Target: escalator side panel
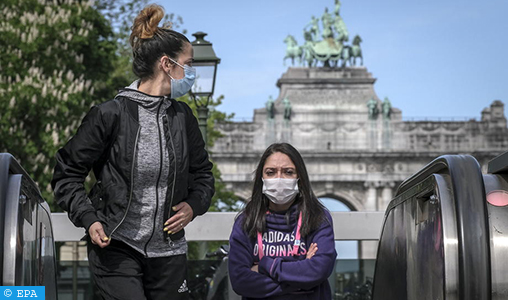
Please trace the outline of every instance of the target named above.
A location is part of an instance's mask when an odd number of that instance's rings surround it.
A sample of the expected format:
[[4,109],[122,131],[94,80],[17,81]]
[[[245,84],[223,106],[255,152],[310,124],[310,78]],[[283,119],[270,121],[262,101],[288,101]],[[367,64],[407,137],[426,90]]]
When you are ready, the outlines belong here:
[[[7,194],[7,190],[9,185],[9,167],[11,159],[10,155],[0,153],[0,220],[5,220],[5,207]],[[4,280],[3,279],[4,259],[3,261],[4,255],[4,230],[5,232],[4,222],[0,222],[0,284],[4,285],[3,284]]]
[[[454,210],[447,207],[441,210],[439,196],[449,200],[449,190],[441,177],[437,178],[443,188],[439,189],[435,178],[432,176],[395,198],[392,202],[387,213],[379,246],[377,259],[373,293],[373,299],[379,300],[398,299],[445,299],[446,294],[453,300],[454,291],[448,291],[445,287],[445,276],[456,276],[450,282],[456,282],[457,273],[453,274],[453,269],[445,265],[443,240],[443,225],[442,213],[453,214]],[[449,223],[450,217],[444,217],[445,222]],[[454,232],[448,232],[449,236]]]
[[34,196],[27,187],[27,182],[21,174],[12,174],[9,179],[9,186],[6,201],[6,214],[4,224],[4,260],[3,273],[4,285],[25,286],[38,286],[37,278],[38,274],[39,259],[37,254],[38,250],[37,239],[37,224],[38,203],[34,200]]
[[[508,244],[504,236],[500,236],[492,242],[497,244],[491,246],[491,237],[496,237],[499,233],[492,233],[494,210],[487,206],[485,185],[478,162],[471,155],[445,155],[436,159],[401,184],[385,215],[385,223],[379,244],[374,283],[373,296],[374,300],[403,299],[432,299],[491,300],[494,286],[501,284],[503,289],[507,276],[496,270],[500,266],[508,261],[508,255],[498,253],[499,244]],[[392,282],[403,282],[402,286],[395,287],[407,291],[407,295],[400,294],[390,295],[386,290],[392,289]],[[498,219],[507,222],[506,214],[500,214]],[[390,243],[406,243],[391,248]],[[428,192],[428,186],[434,186],[433,194]],[[495,257],[491,267],[491,251]],[[400,225],[403,229],[393,228]],[[507,224],[498,224],[499,228]],[[495,209],[496,214],[501,209]],[[496,299],[506,299],[505,296]],[[497,281],[492,282],[493,276]],[[431,279],[432,275],[436,280]]]
[[405,212],[402,206],[397,206],[397,209],[393,208],[385,218],[383,229],[378,248],[373,289],[373,299],[381,300],[396,299],[406,299],[407,295],[407,284],[405,275],[407,270],[406,243],[406,233],[403,226],[406,222],[405,217]]
[[[441,244],[444,264],[444,275],[443,279],[445,298],[447,300],[459,300],[458,289],[459,291],[458,264],[458,236],[456,224],[456,215],[454,198],[449,187],[450,182],[449,175],[445,175],[435,174],[434,177],[436,181],[435,201],[439,201],[440,205],[441,217],[439,225],[436,229],[436,236],[440,238],[439,244]],[[437,245],[437,240],[433,242]]]
[[399,187],[395,199],[409,190],[433,174],[449,175],[450,187],[454,199],[457,234],[458,252],[458,260],[457,267],[459,276],[458,283],[458,297],[462,300],[491,300],[491,276],[489,230],[488,213],[485,198],[485,190],[480,167],[475,158],[469,155],[445,155],[436,159],[406,180]]
[[[486,204],[489,212],[490,232],[490,245],[492,281],[492,299],[495,300],[508,299],[508,212],[508,206],[499,206],[488,204]],[[483,176],[487,198],[490,193],[499,192],[508,193],[508,184],[507,179],[508,175],[504,174],[500,175],[487,174]]]
[[38,252],[37,233],[39,225],[38,222],[39,193],[35,194],[29,180],[23,175],[22,180],[21,192],[18,196],[19,201],[20,219],[18,223],[21,227],[23,231],[23,244],[22,242],[23,253],[22,258],[23,262],[21,267],[24,271],[23,277],[20,282],[24,285],[37,286],[38,269],[39,263]]
[[22,241],[24,240],[22,227],[18,223],[23,220],[19,206],[19,195],[21,188],[22,175],[11,175],[9,177],[5,199],[5,216],[3,224],[4,225],[3,258],[3,263],[2,276],[3,280],[2,285],[7,286],[23,285],[21,282],[24,274],[26,273],[24,268],[19,268],[22,265],[23,251]]
[[422,197],[418,197],[413,201],[407,202],[406,206],[410,208],[411,218],[414,223],[407,226],[407,231],[412,235],[407,245],[407,257],[408,269],[406,274],[408,286],[408,292],[407,299],[444,299],[444,290],[443,286],[444,278],[444,266],[441,224],[441,212],[436,202],[430,200],[428,196]]
[[56,260],[50,210],[48,204],[44,201],[36,184],[10,154],[0,153],[0,200],[3,205],[4,214],[0,218],[1,222],[0,229],[0,261],[1,286],[45,286],[46,299],[57,300],[56,267]]
[[37,238],[36,242],[37,246],[37,253],[36,253],[38,265],[37,266],[37,285],[46,287],[46,299],[57,299],[57,282],[56,275],[57,273],[55,257],[54,239],[52,231],[51,216],[48,204],[44,202],[38,204],[37,217],[38,219]]

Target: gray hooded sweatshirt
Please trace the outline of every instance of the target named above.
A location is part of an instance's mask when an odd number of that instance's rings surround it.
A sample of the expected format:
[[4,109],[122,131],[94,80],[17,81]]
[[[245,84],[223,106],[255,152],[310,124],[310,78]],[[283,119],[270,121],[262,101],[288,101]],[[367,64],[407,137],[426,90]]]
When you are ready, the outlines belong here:
[[147,257],[163,257],[184,254],[188,251],[185,237],[175,241],[166,241],[164,237],[167,233],[163,231],[162,223],[166,221],[163,216],[166,194],[173,191],[174,159],[173,150],[170,145],[166,145],[163,128],[163,117],[167,108],[172,104],[169,97],[151,96],[138,91],[139,79],[116,95],[129,98],[139,104],[138,108],[140,132],[138,140],[136,158],[134,162],[134,175],[133,198],[125,220],[115,233],[116,238],[127,244]]

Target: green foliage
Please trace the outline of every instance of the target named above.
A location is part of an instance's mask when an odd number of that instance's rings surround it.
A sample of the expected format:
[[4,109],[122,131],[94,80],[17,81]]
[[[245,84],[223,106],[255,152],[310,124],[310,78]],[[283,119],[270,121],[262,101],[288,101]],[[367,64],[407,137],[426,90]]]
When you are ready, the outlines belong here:
[[[131,31],[131,27],[136,16],[149,2],[148,0],[97,0],[95,6],[104,16],[110,24],[113,30],[117,48],[116,49],[117,58],[114,62],[114,73],[109,84],[117,89],[126,86],[136,79],[132,71],[132,50],[129,41]],[[183,18],[172,13],[167,15],[163,18],[162,23],[171,23],[174,30],[179,30],[183,23]],[[186,29],[180,31],[186,35]]]
[[[128,39],[132,22],[137,13],[147,4],[147,0],[133,1],[97,0],[93,5],[88,1],[61,0],[52,2],[44,0],[1,0],[0,5],[0,42],[2,49],[0,60],[0,152],[8,152],[18,159],[27,172],[38,184],[44,197],[54,211],[61,211],[53,202],[53,196],[50,184],[53,172],[55,152],[74,134],[82,119],[92,105],[111,99],[119,88],[126,86],[135,79],[131,66],[131,51]],[[212,200],[210,211],[237,211],[237,197],[227,189],[215,164],[213,170],[216,192]],[[209,102],[210,113],[208,120],[207,146],[210,150],[221,133],[214,129],[214,124],[234,117],[217,110],[224,97]],[[203,253],[217,247],[222,243],[217,242],[200,245],[192,242],[189,246],[189,258],[202,257]],[[164,21],[173,21],[173,28],[178,29],[183,23],[181,18],[170,13]],[[196,111],[196,105],[187,95],[179,99],[186,102]]]
[[14,155],[31,176],[39,185],[44,198],[51,204],[53,199],[50,185],[55,153],[75,131],[85,113],[92,104],[111,98],[114,92],[108,85],[113,68],[116,46],[113,38],[113,31],[104,17],[86,1],[59,1],[60,4],[39,0],[4,0],[0,5],[0,10],[3,16],[0,22],[0,42],[3,46],[0,61],[0,152],[8,152]]
[[[212,170],[215,180],[215,193],[212,199],[212,203],[209,211],[238,211],[237,203],[238,199],[233,192],[228,190],[221,178],[221,174],[215,163]],[[234,114],[227,114],[216,109],[216,107],[220,105],[224,96],[220,96],[216,99],[211,99],[208,104],[208,108],[210,109],[207,121],[207,148],[210,149],[213,147],[215,141],[222,136],[220,132],[216,130],[214,124],[228,120],[234,117]],[[185,102],[191,107],[196,117],[197,117],[197,103],[191,99],[187,94],[177,100]]]

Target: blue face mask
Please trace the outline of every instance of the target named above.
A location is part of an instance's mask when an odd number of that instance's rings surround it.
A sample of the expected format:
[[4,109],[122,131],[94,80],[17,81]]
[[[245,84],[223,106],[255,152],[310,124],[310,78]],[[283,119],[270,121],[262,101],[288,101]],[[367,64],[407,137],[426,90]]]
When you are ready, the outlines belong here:
[[171,98],[174,99],[180,97],[184,95],[190,91],[195,81],[196,77],[196,69],[187,65],[182,66],[179,63],[168,57],[171,61],[184,69],[185,76],[181,79],[174,79],[168,72],[168,76],[171,78]]

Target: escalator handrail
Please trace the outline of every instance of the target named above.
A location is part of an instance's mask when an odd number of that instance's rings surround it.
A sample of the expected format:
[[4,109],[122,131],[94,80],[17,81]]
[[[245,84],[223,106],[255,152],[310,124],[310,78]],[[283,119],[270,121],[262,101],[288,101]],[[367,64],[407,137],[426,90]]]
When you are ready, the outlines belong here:
[[35,194],[39,196],[37,200],[39,203],[44,201],[41,195],[41,193],[38,185],[20,164],[16,158],[12,154],[8,153],[0,153],[0,165],[4,166],[0,170],[0,177],[7,175],[5,179],[8,179],[9,174],[21,174],[25,180],[27,180],[30,187],[36,190]]
[[445,155],[437,158],[402,183],[397,190],[395,197],[422,181],[432,174],[449,174],[455,202],[459,252],[459,264],[458,268],[459,276],[459,299],[478,299],[487,300],[491,298],[490,240],[488,214],[485,197],[485,189],[480,167],[476,159],[469,155]]
[[[0,220],[6,220],[5,219],[5,211],[7,192],[8,188],[9,174],[9,168],[11,157],[7,156],[0,152]],[[4,239],[4,231],[5,226],[3,221],[0,224],[0,283],[3,283],[3,267]]]

